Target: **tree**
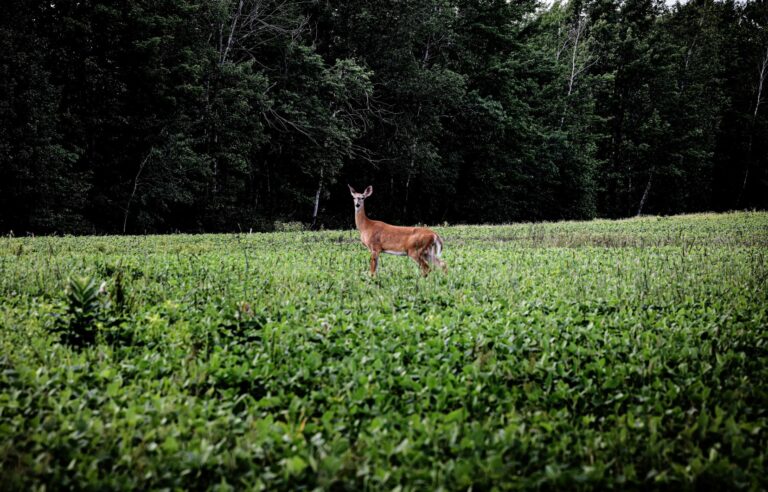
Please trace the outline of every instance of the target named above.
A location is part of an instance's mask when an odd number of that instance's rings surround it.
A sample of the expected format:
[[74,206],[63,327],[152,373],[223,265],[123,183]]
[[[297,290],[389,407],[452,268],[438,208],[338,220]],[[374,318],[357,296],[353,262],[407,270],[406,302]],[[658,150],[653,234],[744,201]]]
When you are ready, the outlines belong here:
[[0,190],[0,229],[17,233],[34,232],[85,232],[88,228],[82,214],[85,198],[88,191],[87,170],[81,172],[75,165],[79,149],[67,143],[61,129],[62,121],[59,109],[63,93],[55,84],[44,55],[51,47],[47,40],[37,34],[39,11],[34,1],[14,0],[8,6],[8,11],[17,13],[0,19],[0,95]]
[[377,184],[376,217],[401,223],[576,219],[768,206],[768,115],[764,107],[768,66],[767,9],[765,1],[697,0],[669,7],[659,0],[568,0],[545,7],[529,0],[450,0],[301,2],[292,0],[147,0],[62,2],[11,0],[9,14],[0,21],[0,230],[32,232],[123,232],[269,230],[280,220],[298,220],[315,227],[351,227],[345,184]]

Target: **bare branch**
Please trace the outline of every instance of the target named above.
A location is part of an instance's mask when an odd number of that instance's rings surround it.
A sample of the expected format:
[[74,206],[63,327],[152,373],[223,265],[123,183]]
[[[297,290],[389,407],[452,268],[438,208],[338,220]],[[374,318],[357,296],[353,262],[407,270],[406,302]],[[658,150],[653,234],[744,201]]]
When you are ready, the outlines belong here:
[[124,209],[123,233],[126,233],[127,226],[127,222],[129,214],[130,206],[133,200],[136,193],[139,180],[140,176],[144,169],[152,154],[152,150],[151,148],[146,156],[141,162],[138,169],[137,173],[133,181],[133,186],[132,191],[125,208]]
[[276,121],[282,129],[285,132],[289,127],[293,129],[306,137],[315,145],[319,146],[319,144],[311,134],[308,127],[296,123],[284,117],[272,108],[269,108],[266,113],[262,113],[270,126],[277,127],[272,122],[267,114],[271,115]]

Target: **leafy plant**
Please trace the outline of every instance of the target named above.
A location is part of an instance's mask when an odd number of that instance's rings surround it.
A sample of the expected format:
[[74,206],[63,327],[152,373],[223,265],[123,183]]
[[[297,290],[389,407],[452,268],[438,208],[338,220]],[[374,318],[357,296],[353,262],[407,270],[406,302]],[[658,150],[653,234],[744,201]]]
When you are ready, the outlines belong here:
[[62,342],[68,345],[80,348],[95,343],[98,327],[97,322],[102,316],[109,304],[105,296],[104,283],[100,288],[93,279],[86,277],[71,277],[68,283],[65,295],[65,313],[56,327]]
[[[356,231],[294,232],[243,235],[238,242],[228,235],[0,238],[0,471],[5,489],[18,490],[50,488],[93,489],[443,490],[640,489],[767,489],[768,409],[768,213],[743,213],[655,218],[440,228],[450,272],[422,279],[407,258],[387,257],[384,271],[372,281]],[[64,344],[51,344],[47,329],[54,316]]]

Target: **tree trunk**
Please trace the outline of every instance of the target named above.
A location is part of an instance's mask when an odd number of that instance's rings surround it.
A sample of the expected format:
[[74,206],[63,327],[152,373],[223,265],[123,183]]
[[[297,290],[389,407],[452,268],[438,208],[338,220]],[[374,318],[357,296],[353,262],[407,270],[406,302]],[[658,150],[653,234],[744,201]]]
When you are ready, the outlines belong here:
[[313,218],[311,226],[311,230],[316,230],[317,218],[318,215],[320,198],[322,190],[323,170],[321,169],[320,177],[317,190],[315,196],[313,215]]
[[749,140],[746,158],[746,163],[743,182],[738,195],[736,203],[736,207],[739,207],[746,190],[748,181],[754,137],[755,126],[759,108],[761,103],[762,95],[765,79],[768,74],[768,48],[766,48],[766,52],[761,64],[759,73],[758,88],[755,107],[752,117]]
[[761,64],[759,75],[759,80],[758,89],[755,108],[753,114],[753,121],[757,116],[759,107],[762,101],[761,102],[763,88],[768,69],[768,46],[766,52]]
[[746,190],[749,175],[750,165],[749,158],[748,154],[744,176],[742,183],[736,203],[736,209],[740,206],[744,194]]
[[127,222],[129,214],[130,206],[134,197],[136,193],[139,179],[141,174],[151,155],[151,149],[150,151],[140,164],[138,171],[134,179],[132,191],[124,210],[124,218],[122,231],[125,235],[127,228]]
[[569,78],[568,89],[564,103],[563,112],[560,123],[560,130],[563,127],[566,116],[568,105],[568,99],[572,94],[575,81],[578,72],[577,71],[576,58],[577,58],[579,42],[584,28],[582,17],[579,11],[577,23],[575,29],[571,61],[571,70]]
[[233,18],[232,23],[228,37],[226,45],[222,47],[223,49],[220,55],[220,64],[223,65],[226,61],[228,54],[231,49],[234,35],[237,24],[242,12],[244,0],[240,0],[237,11]]
[[638,210],[636,215],[639,217],[642,213],[642,211],[647,200],[652,183],[653,174],[654,170],[651,169],[646,186],[639,204]]
[[405,185],[405,196],[403,206],[403,218],[407,217],[407,207],[409,195],[409,187],[413,170],[415,163],[415,156],[416,142],[414,141],[411,146],[411,158],[409,166],[407,173],[407,177]]
[[582,19],[579,14],[579,17],[576,28],[574,43],[572,52],[571,63],[571,73],[569,79],[569,85],[567,95],[568,98],[572,93],[574,83],[576,74],[576,60],[581,32],[582,32]]

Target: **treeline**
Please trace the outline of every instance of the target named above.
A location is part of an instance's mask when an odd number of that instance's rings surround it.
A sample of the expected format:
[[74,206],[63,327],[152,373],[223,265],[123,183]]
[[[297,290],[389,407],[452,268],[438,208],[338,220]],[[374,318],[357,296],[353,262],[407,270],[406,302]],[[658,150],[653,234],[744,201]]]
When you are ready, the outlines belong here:
[[5,0],[0,18],[0,231],[4,233],[130,233],[182,231],[269,230],[278,221],[299,221],[315,227],[350,227],[353,207],[345,184],[375,186],[370,209],[374,217],[406,223],[489,222],[617,217],[768,206],[768,2],[694,1],[671,7],[647,0],[573,0],[548,6],[525,0],[120,0]]

